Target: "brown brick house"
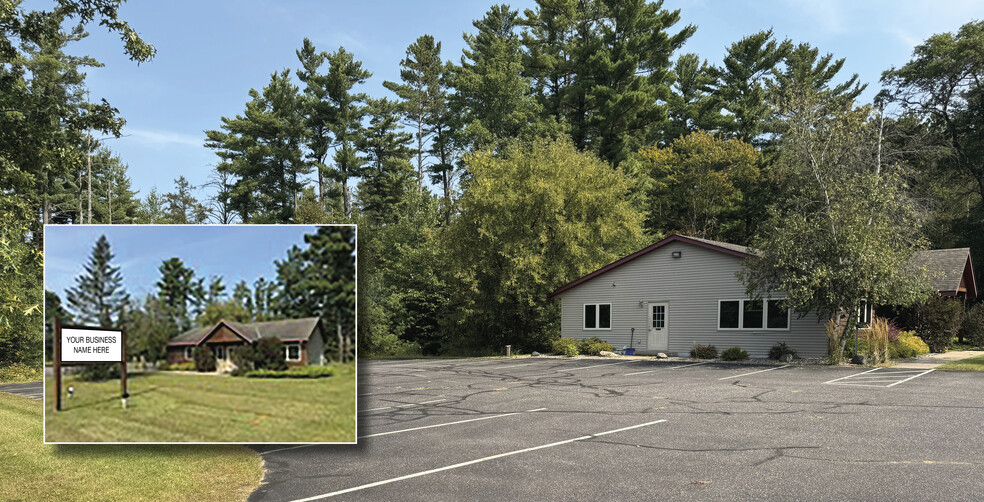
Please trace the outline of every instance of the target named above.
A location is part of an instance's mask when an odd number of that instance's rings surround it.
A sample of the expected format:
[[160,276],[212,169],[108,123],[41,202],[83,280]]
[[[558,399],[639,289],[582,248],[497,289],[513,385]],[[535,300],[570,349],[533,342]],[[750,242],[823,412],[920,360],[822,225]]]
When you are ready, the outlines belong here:
[[180,334],[167,344],[168,360],[173,363],[192,362],[192,351],[195,347],[208,346],[216,356],[218,371],[228,371],[230,364],[229,350],[235,347],[253,343],[264,338],[275,338],[284,343],[285,357],[289,366],[315,365],[324,365],[324,331],[318,317],[250,323],[241,323],[222,320],[213,326],[195,328]]

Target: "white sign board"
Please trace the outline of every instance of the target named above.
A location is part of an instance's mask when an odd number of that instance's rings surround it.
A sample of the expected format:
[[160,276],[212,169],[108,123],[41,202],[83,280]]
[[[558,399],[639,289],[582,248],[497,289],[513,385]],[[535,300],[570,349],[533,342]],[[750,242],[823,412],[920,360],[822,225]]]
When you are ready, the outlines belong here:
[[122,362],[122,333],[118,330],[106,330],[63,328],[61,331],[62,337],[61,362]]

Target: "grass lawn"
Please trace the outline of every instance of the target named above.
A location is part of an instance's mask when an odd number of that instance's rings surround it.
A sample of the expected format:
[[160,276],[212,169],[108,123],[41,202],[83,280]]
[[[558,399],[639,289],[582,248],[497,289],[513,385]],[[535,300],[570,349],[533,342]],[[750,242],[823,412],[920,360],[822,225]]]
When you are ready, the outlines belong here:
[[938,367],[939,370],[957,370],[984,371],[984,355],[972,357],[947,363]]
[[63,396],[63,411],[54,415],[54,378],[46,378],[45,405],[46,441],[54,442],[355,442],[356,414],[355,364],[334,364],[335,376],[331,378],[309,379],[266,379],[220,376],[212,374],[180,374],[160,372],[129,377],[130,405],[126,411],[121,407],[119,379],[103,382],[84,382],[68,377],[62,385],[65,390],[70,384],[76,388],[73,400]]
[[42,440],[42,403],[38,400],[0,392],[0,447],[2,472],[0,486],[0,500],[80,500],[189,501],[210,500],[223,501],[244,500],[260,484],[263,473],[262,460],[255,452],[242,446],[226,445],[43,445]]

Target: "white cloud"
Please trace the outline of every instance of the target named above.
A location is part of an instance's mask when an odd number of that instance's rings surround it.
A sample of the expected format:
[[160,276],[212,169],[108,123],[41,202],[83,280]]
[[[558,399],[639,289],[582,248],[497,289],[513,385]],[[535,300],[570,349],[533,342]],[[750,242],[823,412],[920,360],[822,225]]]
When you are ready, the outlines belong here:
[[158,146],[172,145],[174,144],[195,147],[202,147],[204,143],[204,135],[201,136],[172,131],[165,131],[148,129],[128,128],[124,130],[124,135],[128,136],[139,142],[149,145]]

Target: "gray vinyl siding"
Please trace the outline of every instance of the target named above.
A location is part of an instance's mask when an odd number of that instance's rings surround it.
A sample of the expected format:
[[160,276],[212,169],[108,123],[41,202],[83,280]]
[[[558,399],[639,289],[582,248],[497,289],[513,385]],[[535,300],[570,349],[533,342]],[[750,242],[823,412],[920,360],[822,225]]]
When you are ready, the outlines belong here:
[[311,335],[307,344],[308,356],[308,365],[317,365],[319,366],[324,364],[324,336],[320,324]]
[[[735,276],[741,268],[741,258],[682,242],[671,242],[663,246],[558,295],[562,303],[562,336],[580,339],[594,336],[609,342],[617,349],[630,344],[631,328],[636,328],[632,346],[640,352],[650,352],[648,345],[648,303],[668,303],[667,327],[668,345],[666,351],[686,355],[695,343],[715,345],[719,350],[739,345],[753,357],[766,357],[773,344],[784,341],[802,357],[825,357],[827,344],[824,326],[813,316],[799,318],[791,312],[789,330],[718,330],[718,300],[735,300],[747,298],[744,285]],[[612,307],[611,330],[584,330],[582,317],[583,304],[610,303]],[[671,258],[672,251],[681,251],[681,258]],[[781,293],[771,297],[782,298]]]

